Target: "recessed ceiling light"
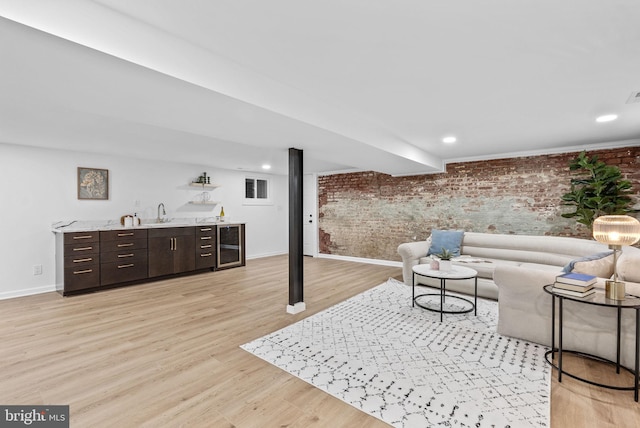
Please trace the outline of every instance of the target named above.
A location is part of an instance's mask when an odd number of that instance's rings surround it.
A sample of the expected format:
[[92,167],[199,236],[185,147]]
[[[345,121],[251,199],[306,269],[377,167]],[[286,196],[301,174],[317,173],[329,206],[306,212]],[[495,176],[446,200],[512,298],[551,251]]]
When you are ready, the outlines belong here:
[[267,164],[263,164],[262,167],[262,169],[268,170],[271,169],[271,165]]
[[603,115],[596,118],[596,122],[600,123],[613,121],[617,119],[619,115],[615,114],[606,114],[608,115]]
[[450,144],[451,143],[455,143],[457,141],[456,137],[452,136],[447,136],[442,139],[443,142],[446,143]]

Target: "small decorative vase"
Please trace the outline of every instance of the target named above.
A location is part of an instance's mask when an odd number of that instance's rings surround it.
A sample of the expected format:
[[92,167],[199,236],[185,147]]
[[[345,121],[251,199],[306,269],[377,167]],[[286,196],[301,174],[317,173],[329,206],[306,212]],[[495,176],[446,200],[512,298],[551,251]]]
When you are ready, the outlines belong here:
[[439,270],[440,268],[440,264],[438,260],[436,259],[432,259],[430,263],[430,269],[435,270]]
[[452,270],[452,264],[450,260],[440,260],[440,271],[448,271]]

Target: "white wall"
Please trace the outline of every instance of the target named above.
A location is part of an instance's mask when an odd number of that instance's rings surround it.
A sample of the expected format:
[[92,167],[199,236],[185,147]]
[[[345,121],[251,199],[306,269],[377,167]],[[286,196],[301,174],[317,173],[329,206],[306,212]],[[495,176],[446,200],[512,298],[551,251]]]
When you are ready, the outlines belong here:
[[[211,217],[219,214],[220,206],[195,206],[187,204],[199,191],[189,189],[188,183],[205,171],[212,177],[212,182],[222,186],[211,192],[212,200],[221,201],[226,215],[231,221],[246,222],[246,255],[250,258],[286,253],[288,249],[288,189],[287,177],[270,175],[273,205],[259,206],[246,206],[242,205],[245,173],[204,166],[146,160],[18,146],[0,143],[0,234],[2,241],[0,248],[0,299],[55,290],[55,254],[54,235],[50,229],[53,222],[68,220],[119,220],[121,215],[136,212],[143,218],[156,218],[158,204],[163,201],[168,216],[180,218]],[[79,167],[109,169],[109,201],[77,200],[77,168]],[[42,265],[42,275],[33,275],[33,265]],[[134,206],[136,200],[140,202],[139,207]]]

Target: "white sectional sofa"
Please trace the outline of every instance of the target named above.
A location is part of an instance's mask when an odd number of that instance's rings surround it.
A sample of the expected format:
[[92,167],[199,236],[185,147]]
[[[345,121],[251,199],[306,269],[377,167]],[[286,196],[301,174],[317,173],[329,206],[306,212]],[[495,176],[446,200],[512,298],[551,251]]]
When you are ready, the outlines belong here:
[[[461,256],[454,259],[452,263],[472,268],[478,271],[478,296],[496,300],[499,294],[498,287],[493,279],[497,266],[507,266],[529,268],[557,273],[572,260],[608,250],[606,245],[590,240],[563,237],[516,235],[464,232],[460,252]],[[412,277],[412,267],[418,264],[429,263],[431,259],[427,255],[431,242],[431,236],[425,241],[419,241],[401,244],[397,249],[403,263],[403,279],[406,284],[411,285]],[[473,280],[447,282],[447,289],[469,294],[473,294]],[[420,277],[416,277],[417,283],[439,287],[439,281]]]
[[[499,290],[499,318],[497,330],[499,334],[518,338],[551,346],[551,296],[543,291],[543,286],[554,282],[556,273],[524,267],[501,265],[494,271],[494,280]],[[604,307],[564,300],[563,348],[593,354],[615,362],[616,356],[616,336],[617,312],[615,308]],[[640,249],[633,247],[623,247],[623,252],[618,262],[618,271],[619,279],[625,281],[626,293],[640,297]],[[621,325],[621,363],[626,367],[633,368],[635,363],[635,331],[636,315],[634,310],[625,308],[622,312]],[[597,288],[605,289],[605,278],[598,278]]]
[[[498,300],[499,312],[498,333],[550,346],[551,336],[551,296],[543,291],[543,285],[552,284],[565,265],[577,259],[608,251],[608,246],[591,240],[562,237],[510,235],[465,232],[461,244],[461,256],[452,262],[478,270],[478,296]],[[564,348],[593,354],[615,361],[616,309],[566,301],[564,309]],[[640,249],[633,247],[624,247],[617,264],[619,279],[626,282],[626,292],[640,297]],[[402,258],[404,282],[410,286],[412,279],[412,266],[421,263],[429,263],[431,259],[426,256],[431,243],[429,239],[421,242],[402,243],[397,249]],[[621,356],[623,366],[634,367],[635,314],[633,310],[623,310]],[[473,280],[447,282],[447,290],[473,294]],[[440,283],[416,275],[416,283],[438,287]],[[598,279],[597,287],[604,289],[605,276]]]

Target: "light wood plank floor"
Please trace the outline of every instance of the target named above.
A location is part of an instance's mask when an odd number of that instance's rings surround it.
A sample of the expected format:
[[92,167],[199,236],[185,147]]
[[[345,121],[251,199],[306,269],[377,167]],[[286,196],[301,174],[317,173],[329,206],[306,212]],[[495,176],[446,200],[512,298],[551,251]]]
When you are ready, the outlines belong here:
[[[295,427],[382,427],[386,425],[240,349],[239,345],[286,326],[385,281],[389,277],[401,278],[401,269],[326,259],[305,258],[305,312],[295,315],[285,314],[288,292],[288,264],[286,255],[248,261],[245,267],[174,279],[67,298],[51,293],[0,301],[0,404],[70,404],[73,427]],[[604,390],[565,378],[560,385],[553,378],[552,385],[552,427],[640,427],[640,406],[633,401],[632,393]],[[595,372],[606,382],[614,378],[598,367],[576,361],[577,369]]]

